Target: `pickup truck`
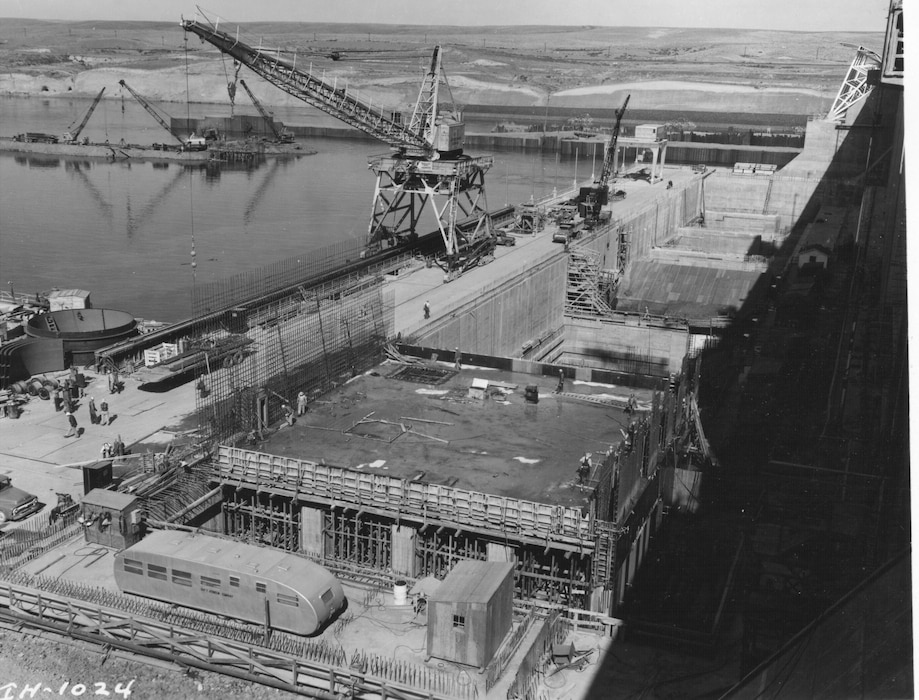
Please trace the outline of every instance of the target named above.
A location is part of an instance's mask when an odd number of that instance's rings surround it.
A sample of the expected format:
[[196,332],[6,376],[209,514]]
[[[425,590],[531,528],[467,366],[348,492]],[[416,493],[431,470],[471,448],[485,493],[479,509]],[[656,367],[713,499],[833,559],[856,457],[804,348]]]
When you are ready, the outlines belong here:
[[43,505],[38,501],[37,497],[13,486],[9,477],[4,475],[0,475],[0,524],[10,520],[20,520],[42,509]]

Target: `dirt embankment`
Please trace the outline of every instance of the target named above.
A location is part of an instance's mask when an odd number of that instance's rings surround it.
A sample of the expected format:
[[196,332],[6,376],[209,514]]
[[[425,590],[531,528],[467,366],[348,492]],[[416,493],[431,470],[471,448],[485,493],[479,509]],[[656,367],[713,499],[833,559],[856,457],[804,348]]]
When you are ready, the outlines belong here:
[[[116,698],[135,698],[139,700],[156,700],[164,698],[220,698],[224,700],[292,700],[301,696],[226,676],[192,669],[183,670],[171,664],[138,661],[119,652],[107,652],[101,647],[77,642],[59,643],[56,637],[34,636],[26,633],[2,630],[0,636],[0,691],[6,691],[4,697],[37,697],[63,695],[73,696],[79,692],[79,685],[85,686],[85,696],[106,695]],[[37,695],[25,689],[40,686]]]
[[[826,113],[854,55],[842,42],[872,46],[882,40],[881,34],[764,32],[690,29],[583,27],[452,28],[357,25],[309,25],[260,24],[248,39],[253,45],[281,47],[282,56],[296,57],[297,65],[377,105],[405,111],[416,101],[423,67],[434,43],[443,45],[445,69],[453,99],[458,105],[561,106],[588,109],[615,106],[629,93],[631,109],[713,110],[803,114]],[[0,95],[61,96],[92,96],[108,86],[107,98],[117,100],[122,79],[154,102],[228,103],[227,83],[235,77],[232,62],[194,36],[186,36],[175,24],[93,22],[63,23],[11,20],[0,29]],[[301,102],[243,69],[240,73],[263,103],[274,106],[301,106]],[[248,37],[244,26],[239,38]]]

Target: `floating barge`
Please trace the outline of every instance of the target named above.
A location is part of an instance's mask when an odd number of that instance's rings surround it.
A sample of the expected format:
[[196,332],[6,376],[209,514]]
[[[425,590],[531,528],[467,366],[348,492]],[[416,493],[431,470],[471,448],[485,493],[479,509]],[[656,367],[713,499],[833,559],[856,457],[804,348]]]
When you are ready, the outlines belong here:
[[267,148],[265,142],[228,142],[203,150],[182,151],[167,145],[152,145],[97,143],[82,144],[58,143],[43,141],[25,141],[7,137],[0,137],[0,152],[4,152],[52,156],[103,159],[111,161],[124,160],[148,160],[190,163],[204,163],[212,161],[227,162],[251,161],[270,155],[284,155],[293,153],[306,156],[314,152],[305,150],[296,144],[285,147],[273,145]]

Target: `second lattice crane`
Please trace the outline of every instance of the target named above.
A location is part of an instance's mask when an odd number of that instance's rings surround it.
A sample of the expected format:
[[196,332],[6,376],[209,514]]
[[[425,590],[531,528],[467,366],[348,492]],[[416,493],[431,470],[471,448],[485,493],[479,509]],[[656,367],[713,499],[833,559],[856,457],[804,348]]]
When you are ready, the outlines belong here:
[[609,183],[616,173],[616,158],[621,122],[631,95],[627,95],[621,108],[616,111],[616,118],[610,141],[606,148],[604,160],[599,178],[589,187],[581,188],[578,199],[580,212],[587,226],[594,226],[601,218],[602,207],[609,203]]
[[280,129],[274,119],[273,114],[268,111],[256,97],[252,92],[244,80],[240,78],[239,83],[243,88],[256,108],[266,124],[273,134],[276,142],[289,144],[294,142],[294,138],[292,134],[288,132],[282,124]]

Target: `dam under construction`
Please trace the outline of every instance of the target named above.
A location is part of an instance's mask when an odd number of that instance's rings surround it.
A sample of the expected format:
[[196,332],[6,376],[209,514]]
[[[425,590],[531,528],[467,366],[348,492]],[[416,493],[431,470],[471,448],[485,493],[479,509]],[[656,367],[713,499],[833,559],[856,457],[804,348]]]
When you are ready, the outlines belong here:
[[[640,134],[612,143],[611,200],[591,212],[591,181],[539,201],[485,211],[476,199],[477,173],[452,182],[473,192],[463,213],[428,235],[414,235],[375,211],[370,244],[346,242],[195,288],[191,318],[97,349],[84,371],[92,383],[116,376],[125,386],[118,426],[133,454],[85,459],[83,503],[71,516],[23,521],[14,548],[0,540],[0,605],[7,620],[72,633],[135,653],[162,652],[181,664],[222,672],[313,697],[522,698],[604,697],[615,684],[629,694],[649,689],[645,669],[624,669],[615,650],[639,644],[714,668],[707,680],[728,697],[753,697],[778,679],[792,689],[822,684],[871,694],[884,684],[871,673],[851,674],[875,644],[890,651],[889,690],[906,688],[909,595],[905,228],[902,79],[882,61],[877,82],[834,117],[808,121],[802,152],[782,167],[743,161],[728,167],[668,166],[665,139],[649,138],[637,147],[650,158],[621,155]],[[349,608],[308,640],[271,628],[291,599],[268,594],[259,620],[230,619],[123,593],[111,578],[114,552],[128,556],[145,529],[183,529],[309,559],[342,581]],[[164,402],[182,418],[165,441],[150,434]],[[138,570],[147,578],[185,585],[179,562]],[[36,438],[54,413],[47,401],[18,424]],[[400,180],[400,164],[376,164],[381,190]],[[83,542],[105,545],[99,558],[76,570]],[[228,597],[240,580],[220,584],[204,572],[199,585]],[[413,209],[391,193],[390,210],[412,219]],[[863,643],[847,645],[839,619],[845,618]],[[590,224],[572,230],[571,209]],[[26,455],[28,448],[10,444],[3,451]],[[570,672],[563,689],[549,679]]]

